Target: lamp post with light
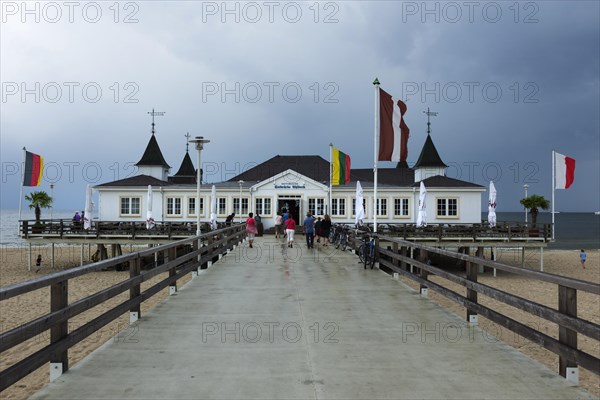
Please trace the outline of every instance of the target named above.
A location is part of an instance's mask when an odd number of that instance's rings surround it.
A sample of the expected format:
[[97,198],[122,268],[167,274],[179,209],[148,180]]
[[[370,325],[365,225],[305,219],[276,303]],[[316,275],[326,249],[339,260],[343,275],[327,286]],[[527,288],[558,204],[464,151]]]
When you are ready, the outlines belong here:
[[[525,197],[527,200],[528,196],[528,184],[524,184]],[[528,220],[527,211],[527,207],[525,207],[525,226],[527,226]]]
[[238,182],[240,190],[239,197],[239,205],[238,209],[239,213],[240,223],[242,223],[242,186],[244,182],[243,180],[239,180]]
[[51,209],[50,207],[51,215],[51,222],[53,219],[53,190],[55,185],[54,184],[50,184],[50,188],[51,192],[50,196],[52,200],[51,205],[50,203]]
[[[201,171],[201,151],[203,150],[204,144],[210,143],[210,140],[206,140],[203,136],[196,136],[195,139],[190,140],[190,142],[195,144],[196,149],[198,150],[197,157],[197,177],[196,204],[197,226],[196,235],[199,236],[201,235],[200,214],[199,209],[201,180],[202,176]],[[200,242],[199,245],[200,248]]]

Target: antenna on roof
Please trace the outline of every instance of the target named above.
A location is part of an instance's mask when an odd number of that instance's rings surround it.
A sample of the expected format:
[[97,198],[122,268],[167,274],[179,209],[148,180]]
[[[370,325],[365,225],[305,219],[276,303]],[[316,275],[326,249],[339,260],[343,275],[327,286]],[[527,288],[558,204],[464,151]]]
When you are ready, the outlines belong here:
[[186,135],[184,135],[186,138],[186,153],[189,152],[189,138],[192,136],[188,133],[190,132],[187,132]]
[[437,116],[438,114],[438,112],[431,112],[429,108],[429,106],[427,110],[428,111],[422,111],[428,116],[427,125],[427,131],[428,135],[429,135],[431,131],[430,127],[431,123],[430,122],[430,117],[433,116]]
[[152,128],[151,132],[153,136],[155,133],[155,126],[154,117],[157,116],[164,116],[165,112],[155,112],[153,108],[151,112],[148,112],[148,114],[152,115],[152,125],[151,123]]

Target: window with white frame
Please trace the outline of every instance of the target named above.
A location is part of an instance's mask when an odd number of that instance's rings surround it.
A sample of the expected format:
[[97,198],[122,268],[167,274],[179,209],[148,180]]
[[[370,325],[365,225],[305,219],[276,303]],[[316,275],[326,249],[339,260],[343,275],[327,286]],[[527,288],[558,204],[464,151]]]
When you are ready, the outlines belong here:
[[345,216],[346,212],[345,207],[345,199],[343,198],[332,198],[332,206],[331,215],[334,216]]
[[458,217],[458,198],[437,198],[437,217]]
[[234,197],[233,200],[233,212],[237,214],[245,215],[249,213],[248,206],[248,198],[241,198],[241,212],[240,209],[240,198],[238,197]]
[[[353,198],[352,201],[352,216],[355,216],[356,214],[356,198]],[[366,199],[367,198],[363,198],[362,204],[363,202],[363,208],[365,212],[365,216],[367,214]]]
[[167,206],[166,215],[169,216],[181,216],[182,212],[182,199],[179,197],[167,197]]
[[323,198],[311,198],[309,199],[308,200],[308,211],[312,213],[310,214],[317,215],[324,215],[325,211],[325,199]]
[[377,208],[376,206],[377,212],[377,216],[387,216],[387,199],[383,198],[378,198],[377,201]]
[[407,198],[394,198],[394,216],[397,217],[405,217],[409,216],[409,199]]
[[141,197],[120,197],[120,216],[140,216],[140,211]]
[[255,201],[255,209],[257,214],[264,215],[271,215],[271,198],[256,198]]
[[[221,215],[226,215],[227,211],[227,198],[221,197],[217,199],[218,201],[218,214]],[[236,210],[232,212],[237,212],[237,210]]]
[[[193,216],[197,215],[196,212],[196,197],[189,197],[188,200],[188,215]],[[199,209],[200,215],[204,215],[204,199],[202,196],[199,201]]]

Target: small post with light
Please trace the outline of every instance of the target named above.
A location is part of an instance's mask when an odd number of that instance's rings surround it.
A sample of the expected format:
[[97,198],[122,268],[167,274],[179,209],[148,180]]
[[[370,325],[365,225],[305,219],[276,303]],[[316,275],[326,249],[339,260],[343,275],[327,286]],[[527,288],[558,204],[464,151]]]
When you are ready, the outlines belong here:
[[[527,213],[528,213],[527,207],[525,207],[525,225],[527,228],[528,221],[528,217]],[[524,184],[525,195],[525,199],[529,198],[528,197],[528,184]]]

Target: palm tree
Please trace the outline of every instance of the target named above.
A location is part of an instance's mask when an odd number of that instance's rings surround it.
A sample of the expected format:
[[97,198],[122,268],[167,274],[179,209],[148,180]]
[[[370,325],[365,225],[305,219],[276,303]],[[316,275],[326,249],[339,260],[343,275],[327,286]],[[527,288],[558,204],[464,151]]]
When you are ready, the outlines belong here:
[[31,192],[30,195],[26,195],[25,199],[30,202],[29,208],[35,209],[36,225],[40,224],[41,214],[41,208],[51,208],[53,200],[46,192],[42,191],[37,192]]
[[538,211],[538,208],[545,210],[550,207],[550,202],[542,196],[535,195],[531,195],[531,196],[521,199],[520,202],[525,208],[530,210],[530,212],[532,219],[532,227],[536,227]]

